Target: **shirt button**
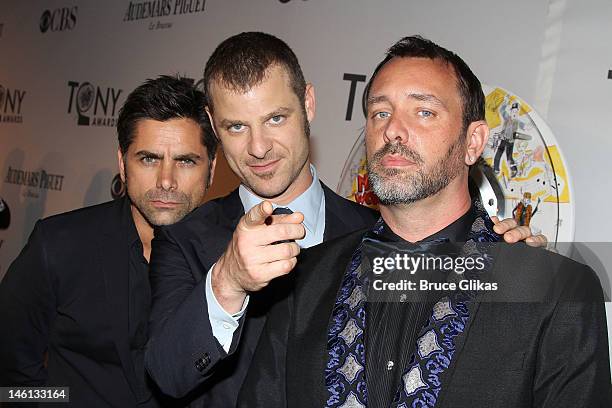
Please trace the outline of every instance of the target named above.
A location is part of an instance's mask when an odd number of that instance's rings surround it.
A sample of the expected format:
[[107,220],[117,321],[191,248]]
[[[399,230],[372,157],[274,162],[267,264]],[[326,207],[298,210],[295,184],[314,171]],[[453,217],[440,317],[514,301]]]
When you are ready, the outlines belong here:
[[222,326],[224,329],[229,330],[231,328],[229,324],[227,323],[223,323]]
[[393,369],[394,363],[394,362],[390,360],[390,361],[387,362],[387,370],[389,370],[389,371]]

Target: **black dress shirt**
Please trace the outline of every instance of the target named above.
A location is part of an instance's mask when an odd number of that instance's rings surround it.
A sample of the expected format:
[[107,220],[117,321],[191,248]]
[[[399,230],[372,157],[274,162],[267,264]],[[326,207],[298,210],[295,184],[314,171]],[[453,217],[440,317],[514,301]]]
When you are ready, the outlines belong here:
[[[366,303],[366,379],[368,390],[368,408],[388,408],[401,384],[401,376],[410,363],[409,359],[414,351],[418,334],[430,315],[433,305],[440,298],[434,294],[423,291],[408,294],[414,297],[406,302],[390,301],[392,302],[378,301]],[[388,242],[401,242],[403,248],[416,250],[415,255],[422,253],[417,245],[439,240],[447,240],[458,245],[443,244],[428,251],[438,255],[450,255],[449,251],[459,250],[466,240],[476,214],[471,207],[464,215],[442,230],[414,244],[409,243],[397,235],[384,223],[381,240]]]
[[130,246],[129,253],[129,274],[128,278],[129,284],[128,327],[130,352],[135,371],[139,375],[138,392],[143,394],[147,392],[147,386],[145,380],[144,355],[144,351],[148,336],[148,320],[150,312],[151,302],[151,289],[149,281],[149,265],[143,254],[143,247],[139,236],[135,226],[132,221],[128,231],[128,241]]

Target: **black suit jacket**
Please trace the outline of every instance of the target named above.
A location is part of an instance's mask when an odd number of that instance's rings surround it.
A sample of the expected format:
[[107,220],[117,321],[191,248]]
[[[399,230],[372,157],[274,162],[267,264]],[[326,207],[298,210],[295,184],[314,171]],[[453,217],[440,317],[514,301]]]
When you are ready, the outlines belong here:
[[[468,327],[457,339],[457,350],[450,366],[441,378],[442,388],[436,407],[462,408],[577,407],[591,408],[612,406],[606,322],[602,291],[597,278],[591,269],[561,256],[520,244],[502,245],[495,257],[494,273],[500,286],[506,288],[505,293],[520,295],[522,299],[541,298],[541,289],[546,288],[547,302],[474,302]],[[327,398],[324,375],[327,359],[328,325],[343,275],[352,254],[364,234],[362,230],[340,239],[303,251],[297,267],[287,279],[294,288],[289,296],[272,307],[248,374],[240,394],[239,407],[323,407]],[[552,285],[546,280],[558,272]],[[587,298],[586,302],[564,301]]]
[[[151,278],[153,301],[150,325],[151,333],[145,360],[147,370],[163,392],[174,397],[185,397],[186,401],[197,399],[196,405],[227,408],[235,405],[238,391],[245,375],[265,320],[265,310],[286,292],[273,284],[263,291],[252,295],[246,316],[237,330],[228,356],[213,336],[208,315],[205,293],[205,275],[223,253],[244,210],[237,189],[228,196],[206,203],[177,224],[157,229],[153,245],[151,264]],[[378,216],[377,212],[342,198],[323,185],[326,206],[324,240],[331,239],[354,230],[373,225]]]
[[[128,229],[133,222],[127,198],[50,217],[37,222],[27,244],[10,267],[0,286],[0,384],[27,386],[70,386],[70,406],[107,407],[126,407],[152,403],[151,394],[145,387],[145,372],[136,373],[131,357],[128,341],[128,274],[129,262]],[[46,352],[48,356],[47,368],[44,362]]]

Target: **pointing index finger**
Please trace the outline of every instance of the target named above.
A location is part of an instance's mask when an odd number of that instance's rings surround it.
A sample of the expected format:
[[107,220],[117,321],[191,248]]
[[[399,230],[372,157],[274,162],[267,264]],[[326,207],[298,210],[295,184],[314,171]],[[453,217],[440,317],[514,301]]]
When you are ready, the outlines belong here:
[[263,201],[248,211],[244,218],[245,225],[248,227],[251,227],[264,224],[267,218],[271,215],[273,211],[273,207],[271,203],[267,201]]

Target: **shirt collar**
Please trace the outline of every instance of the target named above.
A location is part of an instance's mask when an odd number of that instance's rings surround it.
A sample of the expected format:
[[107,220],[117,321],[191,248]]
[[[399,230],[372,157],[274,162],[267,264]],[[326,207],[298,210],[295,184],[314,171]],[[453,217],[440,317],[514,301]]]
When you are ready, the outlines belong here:
[[[314,166],[310,163],[310,169],[312,177],[312,182],[308,189],[287,205],[280,205],[273,203],[273,207],[286,207],[295,212],[300,212],[304,214],[304,225],[308,233],[315,233],[319,224],[319,217],[321,204],[324,196],[324,192],[318,177],[317,172]],[[264,200],[256,195],[241,184],[239,187],[239,194],[245,213]]]
[[[463,242],[467,241],[469,232],[476,217],[475,209],[473,204],[464,214],[446,227],[418,242],[425,242],[443,238],[447,239],[451,242]],[[382,235],[386,240],[394,242],[403,241],[403,239],[394,233],[383,219],[383,226]]]

